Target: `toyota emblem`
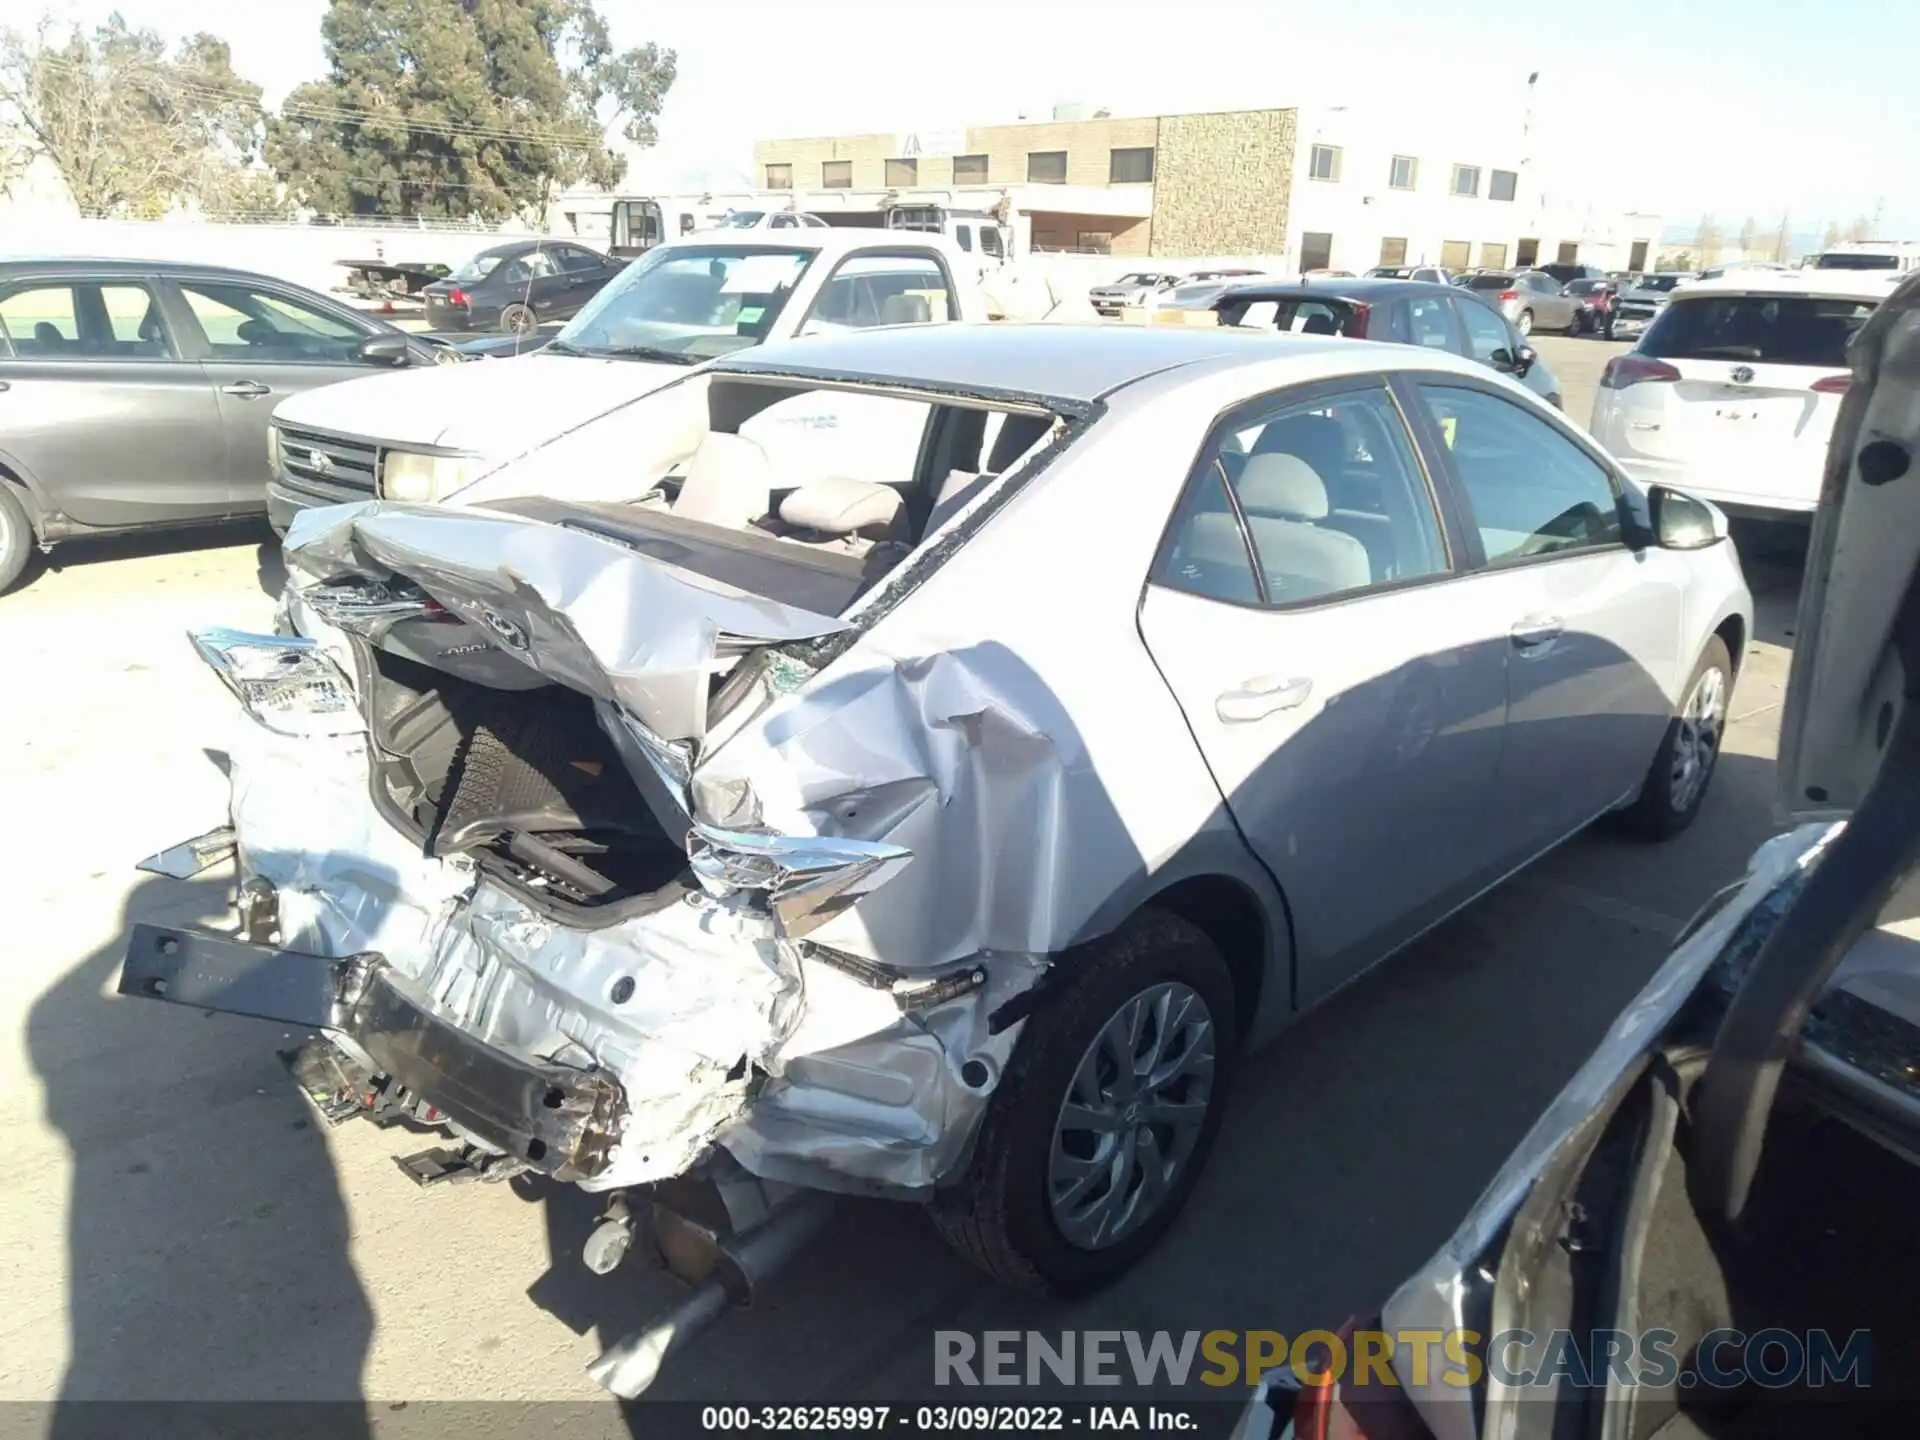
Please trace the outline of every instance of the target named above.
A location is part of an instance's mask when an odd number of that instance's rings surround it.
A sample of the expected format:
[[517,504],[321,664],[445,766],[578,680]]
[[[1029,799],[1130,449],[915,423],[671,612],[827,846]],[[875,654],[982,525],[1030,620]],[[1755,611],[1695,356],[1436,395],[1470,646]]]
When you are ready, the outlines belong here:
[[1750,367],[1743,365],[1734,368],[1731,373],[1731,381],[1737,384],[1748,384],[1754,379],[1754,371]]
[[330,456],[324,451],[316,449],[309,452],[309,461],[310,467],[316,474],[323,475],[329,474],[334,466]]

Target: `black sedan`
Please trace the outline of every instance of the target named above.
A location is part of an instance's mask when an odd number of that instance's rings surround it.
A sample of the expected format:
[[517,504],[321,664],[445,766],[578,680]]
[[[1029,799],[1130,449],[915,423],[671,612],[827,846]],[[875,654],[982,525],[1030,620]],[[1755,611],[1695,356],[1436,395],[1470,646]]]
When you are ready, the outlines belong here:
[[571,242],[528,240],[497,245],[479,253],[447,278],[425,287],[426,318],[431,331],[497,331],[518,334],[535,330],[543,324],[570,318],[628,263]]
[[0,592],[18,580],[34,548],[85,536],[213,522],[263,513],[270,466],[268,422],[274,407],[289,394],[389,368],[442,361],[455,352],[309,290],[266,276],[222,268],[150,261],[57,260],[0,262]]
[[1462,355],[1511,375],[1558,409],[1562,402],[1558,380],[1514,326],[1473,292],[1454,285],[1405,280],[1361,278],[1238,286],[1226,292],[1211,305],[1221,324],[1313,334],[1330,334],[1431,347]]

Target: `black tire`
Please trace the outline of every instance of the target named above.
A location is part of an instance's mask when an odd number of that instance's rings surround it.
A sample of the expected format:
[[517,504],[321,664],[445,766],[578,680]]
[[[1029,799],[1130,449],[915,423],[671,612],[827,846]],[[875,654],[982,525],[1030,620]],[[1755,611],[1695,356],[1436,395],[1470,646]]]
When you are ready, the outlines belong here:
[[[929,1209],[938,1231],[960,1254],[1010,1288],[1041,1296],[1081,1295],[1116,1279],[1152,1247],[1177,1217],[1209,1155],[1236,1067],[1239,1034],[1232,977],[1218,950],[1198,928],[1173,915],[1149,909],[1141,912],[1116,932],[1059,961],[1073,970],[1030,1018],[987,1111],[969,1169],[956,1185],[939,1193]],[[1057,1120],[1075,1074],[1098,1034],[1132,997],[1168,980],[1187,986],[1203,1000],[1213,1020],[1215,1055],[1207,1109],[1194,1147],[1156,1210],[1120,1242],[1098,1249],[1079,1248],[1064,1237],[1053,1215],[1047,1183]]]
[[530,304],[512,303],[502,309],[500,322],[501,332],[522,335],[529,333],[537,327],[538,322],[536,314]]
[[1529,309],[1524,309],[1515,322],[1517,330],[1522,337],[1530,336],[1534,327],[1534,319],[1533,312]]
[[0,595],[12,588],[25,572],[33,554],[34,536],[32,525],[24,507],[5,482],[0,482]]
[[[1682,693],[1680,705],[1649,768],[1640,794],[1632,805],[1611,817],[1622,832],[1649,840],[1665,840],[1684,832],[1694,821],[1707,794],[1724,737],[1727,703],[1731,698],[1734,676],[1730,654],[1724,641],[1716,635],[1709,640]],[[1705,772],[1684,800],[1676,792],[1680,757],[1689,706],[1710,670],[1719,671],[1720,712],[1705,762]]]

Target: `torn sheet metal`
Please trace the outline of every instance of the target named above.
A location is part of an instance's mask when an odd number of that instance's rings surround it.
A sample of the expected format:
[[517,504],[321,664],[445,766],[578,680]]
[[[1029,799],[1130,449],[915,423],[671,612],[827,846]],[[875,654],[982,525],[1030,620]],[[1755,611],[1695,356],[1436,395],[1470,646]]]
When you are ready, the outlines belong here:
[[362,737],[296,741],[245,722],[232,741],[233,811],[244,875],[260,875],[279,888],[281,946],[336,958],[370,951],[385,956],[403,993],[474,1038],[525,1059],[609,1072],[619,1081],[629,1105],[618,1142],[590,1187],[610,1188],[680,1175],[706,1153],[718,1131],[749,1106],[797,1021],[803,995],[795,951],[772,935],[768,919],[707,902],[674,901],[653,912],[593,931],[563,927],[485,879],[468,860],[431,858],[380,816],[368,799],[367,758]]
[[823,919],[811,939],[910,970],[938,968],[979,953],[1044,954],[1060,949],[1100,887],[1075,887],[1066,874],[1126,875],[1139,867],[1139,856],[1057,695],[1007,648],[989,643],[906,660],[875,652],[864,668],[833,671],[716,751],[692,776],[696,817],[710,824],[890,844],[914,857],[857,906]]
[[843,621],[758,597],[641,555],[610,539],[582,530],[491,513],[376,502],[306,511],[297,516],[284,546],[297,589],[356,576],[382,582],[403,575],[506,651],[554,681],[626,709],[664,741],[704,735],[712,677],[751,645],[815,638],[847,628]]
[[233,858],[237,850],[237,839],[232,826],[225,825],[171,846],[138,862],[135,868],[140,871],[174,879],[189,879],[214,866]]
[[746,1169],[766,1179],[830,1189],[872,1188],[921,1197],[965,1164],[984,1113],[1023,1028],[1017,1023],[994,1033],[991,1018],[1004,1003],[1035,985],[1047,968],[1038,956],[984,955],[961,973],[982,976],[985,983],[919,1013],[900,1013],[898,986],[875,986],[808,955],[803,964],[809,1000],[807,1014],[776,1055],[777,1076],[750,1109],[720,1135],[720,1142]]
[[789,836],[724,829],[696,822],[688,841],[691,869],[707,893],[721,899],[743,891],[763,897],[780,935],[793,940],[811,932],[861,900],[899,873],[913,854],[902,847],[881,842],[823,835]]

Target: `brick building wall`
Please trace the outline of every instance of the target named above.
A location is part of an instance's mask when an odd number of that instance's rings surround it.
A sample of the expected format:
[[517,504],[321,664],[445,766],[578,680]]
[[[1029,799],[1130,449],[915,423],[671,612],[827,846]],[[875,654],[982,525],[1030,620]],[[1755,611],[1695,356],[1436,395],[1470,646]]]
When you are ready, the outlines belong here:
[[[1147,117],[969,127],[966,131],[966,153],[987,156],[987,174],[969,182],[1004,186],[1028,183],[1030,153],[1066,151],[1066,185],[1108,185],[1112,149],[1155,147],[1160,120]],[[823,165],[830,161],[850,161],[852,189],[887,188],[886,160],[900,157],[899,147],[905,137],[890,132],[844,136],[769,140],[755,143],[755,182],[766,185],[768,165],[789,165],[794,189],[815,190],[823,187]],[[920,187],[947,187],[954,183],[952,156],[918,156],[915,184]]]
[[1163,116],[1159,119],[1151,249],[1155,256],[1277,254],[1286,250],[1298,111],[1277,109]]

